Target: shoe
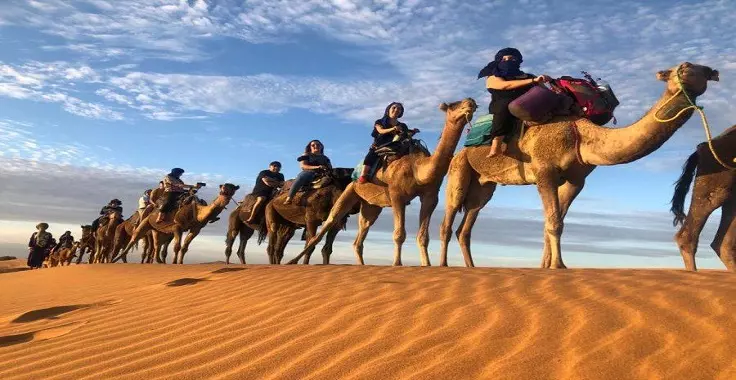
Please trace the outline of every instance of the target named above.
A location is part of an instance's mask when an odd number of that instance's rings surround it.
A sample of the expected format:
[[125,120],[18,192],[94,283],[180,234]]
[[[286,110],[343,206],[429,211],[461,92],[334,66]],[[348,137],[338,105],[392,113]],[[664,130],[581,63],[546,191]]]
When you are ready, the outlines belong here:
[[368,180],[366,176],[361,176],[359,177],[357,182],[361,184],[363,184],[367,182],[368,182]]
[[217,217],[212,220],[208,222],[210,223],[214,223],[218,221],[219,220],[221,219],[218,217]]
[[292,198],[287,196],[285,200],[284,199],[284,204],[288,204],[286,205],[292,204]]

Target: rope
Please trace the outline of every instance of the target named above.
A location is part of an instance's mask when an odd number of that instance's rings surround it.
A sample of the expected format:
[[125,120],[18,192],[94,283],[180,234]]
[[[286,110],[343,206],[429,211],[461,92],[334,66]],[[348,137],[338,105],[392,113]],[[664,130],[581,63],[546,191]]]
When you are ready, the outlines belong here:
[[[665,123],[670,122],[676,119],[685,112],[692,109],[696,110],[699,114],[705,133],[710,151],[717,162],[725,168],[731,170],[736,170],[736,167],[730,165],[723,161],[717,154],[713,146],[710,128],[702,106],[698,106],[690,97],[685,90],[680,77],[679,67],[676,73],[676,78],[679,89],[675,94],[666,101],[655,111],[654,116],[655,120],[661,123]],[[671,118],[665,120],[658,117],[657,115],[661,109],[671,101],[677,97],[680,93],[684,94],[686,99],[690,105],[684,108]],[[736,157],[732,161],[736,163]]]

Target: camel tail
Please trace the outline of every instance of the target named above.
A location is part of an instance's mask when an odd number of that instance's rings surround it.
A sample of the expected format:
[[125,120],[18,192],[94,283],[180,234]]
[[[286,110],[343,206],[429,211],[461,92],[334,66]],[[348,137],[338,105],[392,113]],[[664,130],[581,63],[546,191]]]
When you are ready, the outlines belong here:
[[682,173],[675,185],[675,190],[671,202],[672,205],[670,210],[674,214],[673,227],[683,223],[686,216],[684,209],[686,196],[689,192],[691,181],[692,183],[698,164],[698,154],[697,151],[690,155],[683,167]]
[[258,233],[257,244],[260,245],[267,238],[268,234],[268,229],[267,224],[264,217],[261,222],[258,229]]

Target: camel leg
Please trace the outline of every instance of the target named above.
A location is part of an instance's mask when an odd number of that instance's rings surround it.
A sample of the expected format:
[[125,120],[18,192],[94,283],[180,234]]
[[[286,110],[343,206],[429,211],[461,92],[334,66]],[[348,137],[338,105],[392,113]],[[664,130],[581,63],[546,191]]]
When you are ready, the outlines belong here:
[[246,264],[245,257],[245,252],[247,241],[251,238],[255,231],[247,226],[243,225],[240,230],[239,235],[240,235],[239,240],[239,246],[237,251],[237,255],[239,259],[241,264]]
[[736,196],[732,196],[722,206],[722,213],[719,227],[711,246],[712,248],[729,271],[736,272]]
[[225,247],[226,264],[230,264],[230,257],[232,253],[232,247],[234,243],[235,239],[242,231],[242,227],[244,223],[241,222],[237,211],[238,209],[230,214],[228,224],[228,229],[226,233],[226,249]]
[[80,265],[82,261],[85,250],[86,247],[80,247],[78,251],[79,253],[79,257],[78,255],[76,262],[75,260],[75,264]]
[[723,204],[728,196],[728,192],[724,191],[712,191],[700,177],[696,177],[694,186],[692,192],[690,206],[688,212],[681,228],[675,235],[675,240],[679,248],[686,270],[693,271],[697,270],[695,258],[699,241],[699,236],[709,216],[718,208]]
[[541,198],[545,215],[545,240],[549,239],[551,254],[550,268],[558,269],[562,269],[566,268],[561,255],[561,246],[560,241],[564,226],[561,214],[560,203],[558,189],[559,178],[557,173],[554,169],[546,168],[537,174],[537,188]]
[[422,195],[420,199],[421,205],[419,219],[419,228],[417,234],[417,243],[420,253],[421,266],[431,266],[428,250],[429,238],[429,226],[432,214],[436,208],[438,201],[438,192],[430,192]]
[[354,189],[355,183],[353,182],[345,189],[333,206],[327,219],[323,224],[321,229],[318,234],[309,240],[304,249],[299,255],[287,263],[288,265],[296,264],[310,249],[313,250],[329,231],[332,228],[341,221],[360,200],[360,199]]
[[[563,221],[572,203],[582,190],[585,183],[583,178],[583,180],[572,182],[566,182],[558,188],[559,201],[561,218]],[[549,268],[551,263],[551,245],[546,233],[544,239],[543,257],[541,265],[541,268]]]
[[364,247],[364,243],[370,228],[375,222],[380,215],[383,209],[378,206],[371,205],[365,202],[364,201],[361,205],[358,222],[358,231],[353,245],[358,265],[364,265],[363,253]]
[[[306,235],[306,241],[309,242],[311,238],[317,234],[317,230],[319,227],[320,222],[312,220],[307,220],[307,223],[305,227]],[[310,261],[312,253],[314,252],[315,246],[313,246],[308,249],[304,257],[303,264],[308,265]],[[339,226],[336,223],[333,227],[328,230],[326,235],[329,236],[333,228]]]
[[278,242],[276,248],[274,260],[274,264],[281,264],[284,255],[285,249],[289,242],[295,234],[296,229],[292,227],[286,226],[282,227],[283,231],[278,237]]
[[177,264],[179,263],[180,253],[182,246],[182,238],[184,233],[178,229],[175,229],[174,236],[174,244],[173,251],[174,255],[173,259],[172,264]]
[[165,256],[162,260],[161,252],[163,244],[161,240],[162,240],[162,236],[158,231],[154,230],[151,233],[155,251],[155,256],[156,262],[161,264],[165,264]]
[[448,245],[451,239],[453,225],[456,215],[461,209],[469,190],[472,174],[472,169],[464,155],[457,155],[452,161],[448,173],[448,179],[446,191],[445,213],[440,228],[440,266],[447,266]]
[[154,230],[149,221],[147,217],[137,226],[129,240],[128,243],[123,250],[122,255],[127,255],[134,246],[136,241],[146,236],[150,230]]
[[183,259],[185,254],[188,252],[189,246],[193,240],[199,233],[201,231],[198,227],[197,229],[193,229],[189,231],[189,232],[184,240],[184,242],[179,251],[179,254],[177,255],[179,259],[179,264],[183,264]]
[[330,261],[330,257],[333,251],[333,245],[337,235],[343,227],[347,220],[345,219],[341,224],[337,225],[330,230],[327,235],[325,239],[325,243],[321,251],[323,259],[323,265],[329,265]]
[[466,211],[457,230],[457,239],[463,255],[464,261],[466,267],[475,267],[472,257],[471,246],[471,235],[473,227],[482,208],[491,200],[496,188],[497,184],[493,182],[482,184],[476,179],[472,179],[470,183],[464,203],[464,207]]
[[392,266],[403,266],[402,259],[402,250],[406,237],[406,206],[407,200],[399,196],[390,195],[392,205],[394,224],[394,231],[393,235],[394,245],[394,256]]

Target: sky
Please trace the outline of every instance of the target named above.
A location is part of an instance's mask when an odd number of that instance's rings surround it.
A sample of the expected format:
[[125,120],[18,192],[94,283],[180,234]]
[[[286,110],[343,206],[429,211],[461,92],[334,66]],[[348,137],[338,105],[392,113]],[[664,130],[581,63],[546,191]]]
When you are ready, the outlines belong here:
[[[516,47],[524,54],[523,70],[537,74],[580,76],[581,69],[608,81],[622,104],[616,109],[617,129],[638,120],[659,97],[665,87],[654,74],[688,60],[720,70],[721,82],[713,82],[697,102],[704,106],[715,136],[736,121],[736,3],[729,1],[654,1],[600,0],[556,2],[537,0],[431,1],[149,0],[10,0],[0,3],[0,254],[26,255],[24,247],[37,222],[48,221],[55,236],[69,228],[78,238],[81,224],[89,224],[109,199],[120,198],[127,218],[143,190],[153,187],[173,167],[183,167],[185,182],[206,182],[203,198],[213,200],[218,185],[227,182],[241,185],[235,199],[241,199],[252,187],[255,176],[273,160],[281,161],[286,179],[298,174],[297,157],[310,139],[321,139],[334,166],[355,167],[371,144],[371,127],[389,102],[398,101],[405,105],[404,123],[421,130],[420,136],[433,151],[445,118],[438,105],[472,96],[480,105],[475,117],[485,114],[490,98],[477,74],[501,47]],[[705,137],[698,118],[692,118],[657,152],[630,164],[595,169],[568,216],[562,241],[564,259],[568,267],[683,267],[673,236],[669,200],[685,159]],[[476,266],[538,267],[541,258],[543,226],[541,204],[534,186],[503,186],[482,213],[472,235]],[[193,242],[186,262],[222,261],[227,217],[232,205]],[[368,264],[391,265],[393,247],[391,209],[386,209],[368,236],[364,255]],[[406,266],[420,263],[415,242],[419,203],[416,199],[408,209],[403,259]],[[701,268],[724,268],[708,246],[718,225],[717,212],[704,229],[697,261]],[[356,229],[354,216],[338,238],[333,263],[355,263],[351,245]],[[432,221],[430,251],[433,264],[438,263],[438,229],[444,210],[444,185]],[[266,263],[265,248],[251,241],[246,252],[248,263]],[[463,265],[455,238],[450,249],[450,265]],[[286,258],[295,256],[303,243],[295,239],[287,249]]]

